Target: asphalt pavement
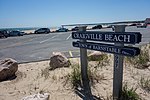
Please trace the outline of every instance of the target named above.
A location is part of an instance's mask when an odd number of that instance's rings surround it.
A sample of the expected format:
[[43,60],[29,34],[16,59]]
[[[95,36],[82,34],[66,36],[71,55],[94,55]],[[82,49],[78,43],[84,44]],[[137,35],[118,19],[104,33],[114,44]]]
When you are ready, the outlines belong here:
[[[37,34],[27,35],[15,37],[9,37],[4,39],[0,39],[0,59],[7,58],[12,58],[16,60],[20,63],[35,61],[45,60],[50,59],[50,57],[53,53],[54,52],[60,52],[64,53],[67,57],[79,57],[79,49],[72,46],[72,41],[76,41],[72,39],[71,34],[73,32],[56,32],[58,33],[41,34]],[[126,30],[126,32],[140,32],[142,35],[142,42],[139,44],[145,44],[150,42],[150,27],[145,28],[127,27]],[[110,29],[101,29],[101,31],[113,31]],[[97,30],[96,30],[94,31],[99,31]]]

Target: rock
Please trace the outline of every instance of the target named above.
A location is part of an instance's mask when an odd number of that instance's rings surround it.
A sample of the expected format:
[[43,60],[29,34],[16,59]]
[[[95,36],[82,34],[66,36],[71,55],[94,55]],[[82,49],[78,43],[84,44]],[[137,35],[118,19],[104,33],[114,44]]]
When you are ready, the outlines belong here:
[[150,67],[150,62],[147,62],[147,66]]
[[49,100],[49,94],[47,93],[42,94],[38,93],[38,94],[31,95],[26,97],[24,97],[20,100]]
[[18,69],[18,65],[17,61],[14,60],[10,58],[5,58],[7,59],[0,60],[0,81],[6,80],[13,77],[14,75],[15,77],[15,74]]
[[143,64],[144,68],[146,68],[150,67],[150,62],[147,62],[144,66]]
[[66,57],[60,53],[58,52],[59,53],[55,53],[50,59],[50,63],[49,64],[52,70],[53,69],[64,67],[69,67],[70,65],[70,63],[68,59],[66,58],[68,57]]
[[88,55],[88,60],[91,61],[97,61],[103,59],[103,55],[105,54],[102,54],[102,53],[98,51],[95,51],[91,53]]

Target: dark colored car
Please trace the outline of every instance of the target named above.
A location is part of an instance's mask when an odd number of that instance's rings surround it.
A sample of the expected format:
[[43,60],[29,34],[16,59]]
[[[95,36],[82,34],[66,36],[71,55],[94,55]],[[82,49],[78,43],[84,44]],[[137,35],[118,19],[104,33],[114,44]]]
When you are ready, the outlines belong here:
[[79,27],[75,27],[70,30],[74,31],[78,31],[79,29]]
[[48,28],[41,28],[37,30],[33,33],[37,34],[46,33],[50,33],[50,29]]
[[22,36],[26,33],[23,32],[17,31],[11,31],[10,33],[9,31],[9,36]]
[[6,38],[1,32],[0,34],[0,38]]
[[93,27],[91,28],[93,29],[101,29],[102,27],[102,25],[97,25]]
[[137,24],[135,23],[132,24],[128,26],[137,26]]
[[112,25],[109,25],[105,28],[112,28]]
[[0,30],[0,34],[3,34],[6,39],[9,35],[8,31],[6,30]]
[[66,28],[61,28],[57,30],[55,31],[57,32],[67,32],[69,30]]

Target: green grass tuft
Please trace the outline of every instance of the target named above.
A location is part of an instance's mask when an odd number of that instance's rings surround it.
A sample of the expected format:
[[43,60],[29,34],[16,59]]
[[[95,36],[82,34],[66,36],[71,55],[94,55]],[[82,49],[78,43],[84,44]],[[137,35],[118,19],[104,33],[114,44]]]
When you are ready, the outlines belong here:
[[150,92],[150,79],[149,78],[141,77],[139,84],[142,88],[143,89],[147,91],[148,92]]
[[[69,82],[70,82],[73,88],[75,88],[82,87],[82,83],[81,72],[81,67],[78,65],[73,65],[72,68],[72,72],[71,73],[67,75],[67,80],[66,78],[65,84]],[[101,75],[97,73],[99,72],[94,68],[92,70],[89,66],[88,70],[87,75],[88,73],[88,77],[90,81],[91,86],[92,84],[93,86],[95,82],[100,82],[98,81],[104,79],[104,75],[102,73]]]
[[125,85],[123,87],[120,100],[141,100],[139,96],[135,91],[136,91],[136,88],[131,87],[133,88],[129,89],[126,82]]
[[149,61],[149,55],[147,54],[149,54],[147,49],[143,49],[145,50],[141,50],[141,52],[138,56],[132,57],[126,57],[126,61],[130,64],[131,64],[136,68],[143,69],[148,67],[147,64]]

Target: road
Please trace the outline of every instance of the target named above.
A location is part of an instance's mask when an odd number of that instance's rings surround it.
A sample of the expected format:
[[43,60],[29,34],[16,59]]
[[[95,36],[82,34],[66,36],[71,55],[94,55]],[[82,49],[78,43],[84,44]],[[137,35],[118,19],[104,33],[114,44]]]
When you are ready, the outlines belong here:
[[71,32],[64,32],[62,33],[58,33],[42,34],[30,35],[26,35],[18,37],[10,37],[5,39],[1,39],[0,42],[0,59],[10,57],[15,59],[19,62],[24,62],[40,60],[47,58],[47,59],[50,58],[50,54],[51,56],[53,52],[63,52],[73,50],[75,49],[70,45],[72,45]]
[[[53,52],[62,52],[68,57],[74,56],[78,56],[79,54],[79,52],[74,52],[78,50],[78,49],[73,47],[72,44],[71,32],[59,32],[59,33],[41,34],[26,35],[18,37],[11,37],[4,39],[0,39],[0,59],[7,58],[12,58],[16,60],[20,63],[33,61],[37,61],[47,59],[49,59]],[[127,26],[126,31],[139,32],[141,32],[142,36],[142,40],[141,44],[147,43],[150,42],[150,27],[144,28],[128,27]],[[102,31],[111,31],[111,29],[102,29]]]

